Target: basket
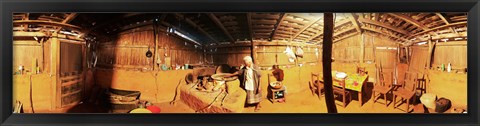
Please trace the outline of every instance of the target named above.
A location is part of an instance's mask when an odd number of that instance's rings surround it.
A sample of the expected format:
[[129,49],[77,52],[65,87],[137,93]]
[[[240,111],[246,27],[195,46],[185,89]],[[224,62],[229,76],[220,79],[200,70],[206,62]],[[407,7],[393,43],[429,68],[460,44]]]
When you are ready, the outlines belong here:
[[140,91],[136,91],[122,90],[110,88],[107,92],[107,95],[109,95],[110,104],[112,112],[115,113],[126,113],[131,110],[137,108],[139,102],[139,98],[141,94],[141,92]]

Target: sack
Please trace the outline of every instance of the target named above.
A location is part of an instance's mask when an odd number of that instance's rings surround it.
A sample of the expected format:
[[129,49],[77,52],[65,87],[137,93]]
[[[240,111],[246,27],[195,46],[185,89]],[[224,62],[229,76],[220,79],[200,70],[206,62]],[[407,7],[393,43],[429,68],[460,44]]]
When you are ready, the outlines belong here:
[[304,52],[301,47],[297,47],[297,50],[295,55],[298,57],[303,58]]
[[289,59],[288,58],[289,62],[294,62],[295,58],[296,58],[294,53],[291,48],[287,46],[286,50],[283,52],[286,53],[286,54]]
[[443,98],[438,99],[436,102],[436,106],[435,111],[439,113],[442,113],[448,110],[449,108],[450,110],[451,105],[451,101],[448,99],[441,97]]

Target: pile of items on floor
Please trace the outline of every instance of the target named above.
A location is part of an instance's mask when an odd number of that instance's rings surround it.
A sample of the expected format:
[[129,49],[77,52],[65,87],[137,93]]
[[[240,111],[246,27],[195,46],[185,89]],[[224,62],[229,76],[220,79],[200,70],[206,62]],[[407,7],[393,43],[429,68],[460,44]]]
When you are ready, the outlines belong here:
[[234,73],[238,69],[234,69],[233,68],[225,64],[216,67],[215,69],[207,68],[202,68],[194,69],[193,73],[189,73],[186,77],[186,86],[180,86],[180,100],[192,109],[199,113],[207,113],[242,112],[244,107],[244,100],[246,97],[246,93],[240,87],[240,82],[237,76],[234,76],[230,73]]
[[112,113],[160,113],[161,109],[158,107],[147,101],[139,100],[139,98],[141,94],[142,93],[138,91],[134,91],[122,90],[110,88],[106,93],[107,96],[108,94],[109,100],[109,106],[107,103],[107,107],[109,107]]

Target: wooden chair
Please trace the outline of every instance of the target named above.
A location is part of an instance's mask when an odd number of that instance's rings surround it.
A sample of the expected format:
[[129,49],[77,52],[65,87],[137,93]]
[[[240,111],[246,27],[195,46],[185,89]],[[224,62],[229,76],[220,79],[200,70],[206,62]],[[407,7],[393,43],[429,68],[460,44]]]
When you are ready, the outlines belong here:
[[[409,112],[409,107],[410,99],[413,98],[415,99],[416,96],[415,93],[417,85],[417,73],[407,72],[405,76],[405,78],[402,88],[398,88],[398,89],[393,91],[393,96],[394,110],[396,107],[396,97],[398,97],[402,98],[400,102],[403,103],[404,99],[406,100],[406,112]],[[415,100],[414,101],[415,103]]]
[[363,67],[357,66],[357,73],[361,75],[364,75],[369,73],[366,71],[366,67]]
[[337,80],[339,79],[332,79],[335,81],[339,83],[342,87],[333,86],[333,85],[332,83],[334,96],[335,94],[337,95],[341,95],[342,97],[342,103],[343,101],[342,107],[344,107],[345,108],[347,104],[346,103],[346,97],[348,94],[350,101],[351,99],[351,94],[347,89],[346,91],[345,84],[345,79]]
[[428,75],[424,72],[417,72],[416,78],[417,76],[415,83],[416,81],[416,86],[415,90],[420,90],[422,94],[426,93],[427,89],[427,77]]
[[322,80],[319,79],[322,77],[319,77],[323,75],[321,74],[311,73],[311,82],[309,84],[310,89],[313,96],[316,92],[318,95],[319,100],[321,97],[321,93],[322,95],[321,91],[324,90],[324,85]]
[[[384,97],[386,107],[388,107],[387,98],[387,94],[392,91],[393,88],[392,83],[393,76],[393,72],[380,72],[378,80],[374,86],[373,90],[372,91],[372,95],[374,103],[376,103],[376,100],[381,96],[379,95],[383,95],[383,99]],[[378,97],[376,96],[375,95],[376,92],[379,93]]]

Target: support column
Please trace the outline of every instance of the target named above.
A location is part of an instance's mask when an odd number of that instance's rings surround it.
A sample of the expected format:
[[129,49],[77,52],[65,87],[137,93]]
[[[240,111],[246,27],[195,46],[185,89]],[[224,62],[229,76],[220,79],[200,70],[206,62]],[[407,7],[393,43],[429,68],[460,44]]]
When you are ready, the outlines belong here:
[[429,37],[428,42],[428,52],[427,67],[426,65],[427,68],[425,69],[429,70],[431,67],[431,61],[432,53],[433,49],[432,40],[431,36],[429,34],[428,39]]
[[51,64],[50,66],[51,68],[50,74],[52,78],[52,87],[53,85],[52,96],[54,97],[53,104],[54,108],[60,108],[61,106],[61,90],[59,73],[60,69],[60,42],[57,37],[58,37],[58,34],[57,33],[53,33],[51,40]]
[[322,60],[323,62],[323,75],[324,79],[325,95],[325,99],[328,112],[329,113],[337,113],[337,111],[334,99],[333,90],[333,81],[331,72],[331,64],[332,60],[331,58],[332,54],[333,36],[333,30],[334,24],[333,17],[333,13],[324,13],[324,34],[322,46],[323,46]]
[[365,34],[361,33],[360,48],[360,54],[359,61],[360,59],[360,64],[364,63],[365,53],[365,46],[364,35]]

